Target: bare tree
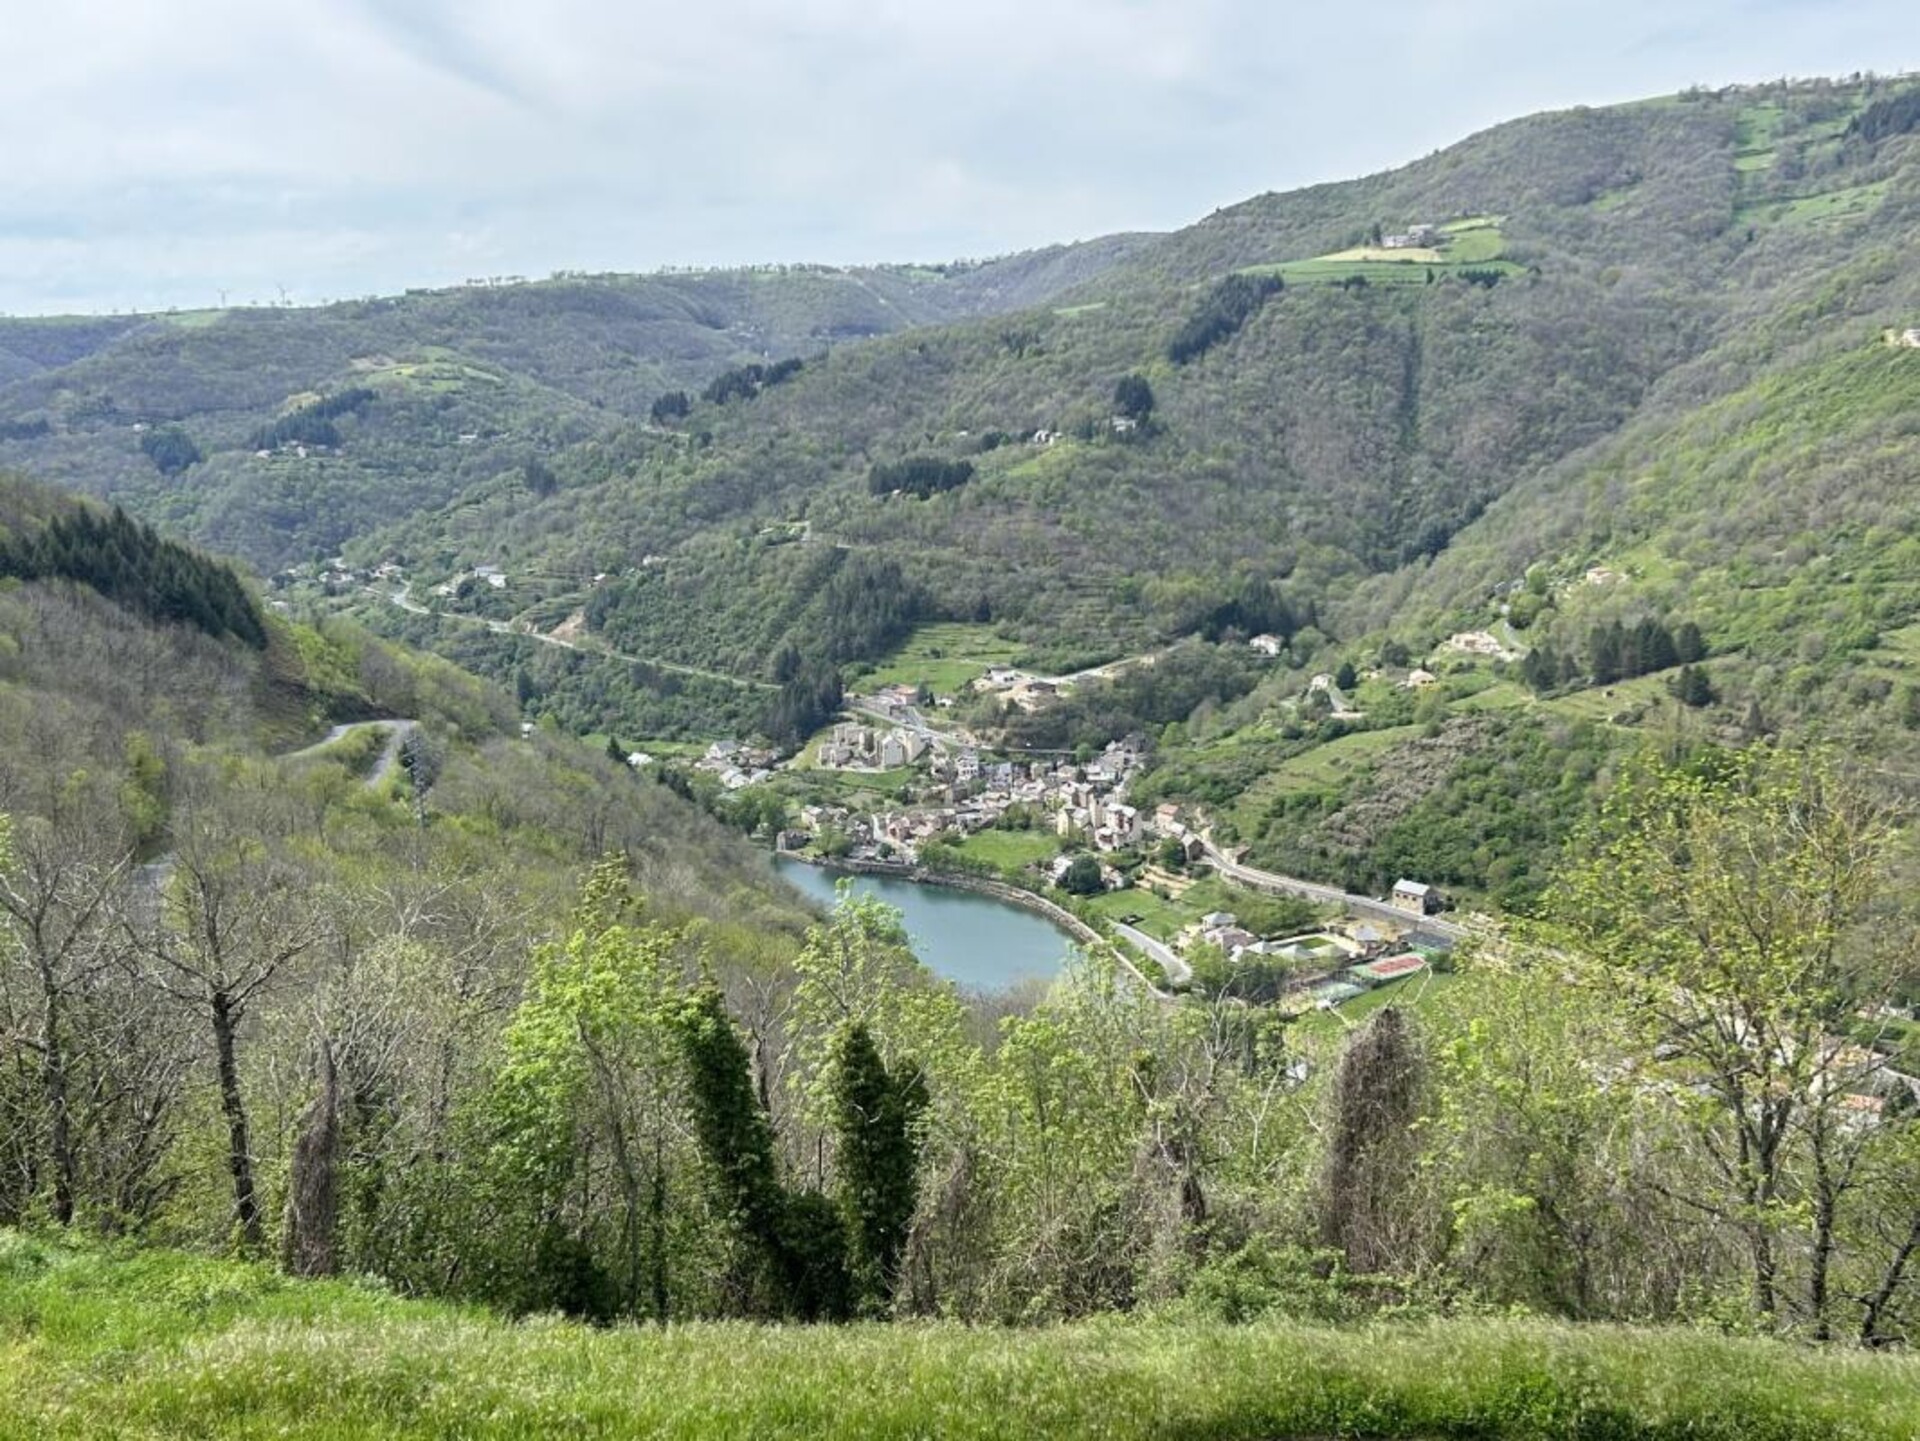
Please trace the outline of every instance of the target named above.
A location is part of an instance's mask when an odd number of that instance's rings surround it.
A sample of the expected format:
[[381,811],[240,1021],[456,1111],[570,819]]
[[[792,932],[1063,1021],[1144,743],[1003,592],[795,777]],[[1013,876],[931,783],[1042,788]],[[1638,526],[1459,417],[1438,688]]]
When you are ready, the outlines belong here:
[[238,788],[216,799],[209,790],[183,796],[172,827],[174,872],[156,923],[141,936],[152,983],[206,1021],[211,1035],[221,1109],[228,1128],[227,1160],[233,1188],[233,1217],[245,1246],[257,1249],[263,1240],[263,1225],[238,1058],[239,1039],[249,1011],[291,963],[309,951],[320,938],[320,918],[306,871],[288,856],[282,835],[256,794]]
[[76,1033],[87,992],[100,983],[113,964],[112,930],[105,922],[131,860],[126,838],[109,804],[83,784],[54,797],[48,814],[27,817],[16,824],[10,863],[0,870],[0,924],[13,964],[6,988],[13,1040],[36,1055],[53,1220],[64,1227],[74,1221],[80,1170],[76,1132],[76,1051],[86,1044]]

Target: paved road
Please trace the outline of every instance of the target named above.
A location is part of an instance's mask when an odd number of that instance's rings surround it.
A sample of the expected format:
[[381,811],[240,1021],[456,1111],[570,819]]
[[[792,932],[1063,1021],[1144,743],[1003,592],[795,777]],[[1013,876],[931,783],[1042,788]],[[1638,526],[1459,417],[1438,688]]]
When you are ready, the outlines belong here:
[[1133,667],[1153,664],[1166,652],[1165,648],[1134,656],[1124,657],[1099,665],[1060,675],[1048,676],[1033,674],[1028,679],[1043,681],[1056,685],[1071,685],[1079,681],[1093,678],[1110,679]]
[[386,732],[386,741],[376,762],[364,782],[369,789],[378,789],[388,780],[396,766],[406,739],[418,729],[418,722],[410,719],[383,719],[334,725],[320,741],[307,747],[285,754],[281,759],[295,759],[313,754],[359,731],[379,729]]
[[1355,912],[1388,920],[1404,925],[1411,923],[1416,930],[1451,940],[1461,940],[1470,934],[1468,928],[1458,923],[1431,916],[1416,919],[1406,911],[1374,898],[1347,893],[1336,888],[1243,865],[1230,859],[1216,847],[1209,836],[1202,836],[1202,842],[1207,856],[1222,875],[1250,888],[1296,895],[1324,904],[1341,905]]
[[874,721],[918,735],[932,746],[981,748],[977,738],[960,726],[944,729],[929,724],[916,708],[908,707],[898,710],[889,710],[872,703],[850,698],[846,707],[848,711]]
[[1170,983],[1184,986],[1191,978],[1191,968],[1178,954],[1161,942],[1134,927],[1114,920],[1112,927],[1115,933],[1134,945],[1161,965]]
[[389,592],[374,586],[362,587],[366,592],[411,614],[480,625],[496,634],[524,637],[546,645],[591,655],[595,654],[678,674],[713,680],[744,688],[774,691],[780,688],[771,682],[757,681],[674,662],[629,654],[601,644],[585,645],[498,620],[447,610],[436,610],[411,599],[411,582],[406,582],[396,591]]

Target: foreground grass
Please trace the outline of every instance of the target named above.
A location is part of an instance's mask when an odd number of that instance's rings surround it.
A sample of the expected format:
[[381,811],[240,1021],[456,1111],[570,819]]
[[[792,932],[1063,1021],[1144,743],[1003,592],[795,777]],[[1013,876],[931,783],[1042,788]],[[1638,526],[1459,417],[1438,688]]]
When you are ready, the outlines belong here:
[[456,1307],[403,1301],[345,1284],[290,1283],[261,1268],[160,1253],[82,1251],[0,1233],[0,1436],[10,1437],[1014,1437],[1739,1438],[1743,1441],[1911,1437],[1920,1414],[1920,1361],[1825,1353],[1699,1334],[1481,1321],[1343,1330],[1287,1325],[1093,1324],[1020,1332],[929,1325],[814,1329],[715,1324],[598,1332],[550,1320],[516,1325]]

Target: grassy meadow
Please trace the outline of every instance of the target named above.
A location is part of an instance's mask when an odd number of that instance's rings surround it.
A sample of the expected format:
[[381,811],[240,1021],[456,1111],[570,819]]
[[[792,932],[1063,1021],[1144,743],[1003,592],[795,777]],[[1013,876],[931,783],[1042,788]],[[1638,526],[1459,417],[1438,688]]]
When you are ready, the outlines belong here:
[[348,1282],[289,1282],[265,1267],[154,1251],[89,1249],[0,1231],[0,1435],[9,1438],[597,1438],[1151,1438],[1677,1438],[1780,1441],[1910,1436],[1920,1409],[1920,1359],[1807,1350],[1698,1332],[1573,1327],[1525,1320],[1472,1320],[1338,1328],[1278,1322],[1111,1321],[1022,1331],[923,1324],[812,1328],[722,1324],[595,1330],[548,1318],[514,1323],[470,1309],[408,1301]]
[[997,634],[989,625],[945,622],[921,624],[897,650],[877,663],[859,683],[862,688],[926,682],[937,695],[956,695],[992,665],[1011,663],[1021,650],[1018,644]]

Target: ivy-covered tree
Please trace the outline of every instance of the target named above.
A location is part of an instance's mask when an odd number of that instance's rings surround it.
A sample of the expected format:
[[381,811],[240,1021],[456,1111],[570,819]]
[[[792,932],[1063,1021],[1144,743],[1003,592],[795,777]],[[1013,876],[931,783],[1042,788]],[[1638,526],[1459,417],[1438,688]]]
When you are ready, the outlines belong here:
[[836,1168],[842,1205],[848,1216],[854,1267],[859,1289],[869,1303],[883,1310],[898,1288],[900,1262],[918,1199],[920,1151],[919,1124],[929,1098],[916,1067],[890,1072],[865,1025],[850,1022],[836,1035],[831,1064],[832,1109],[836,1147]]

